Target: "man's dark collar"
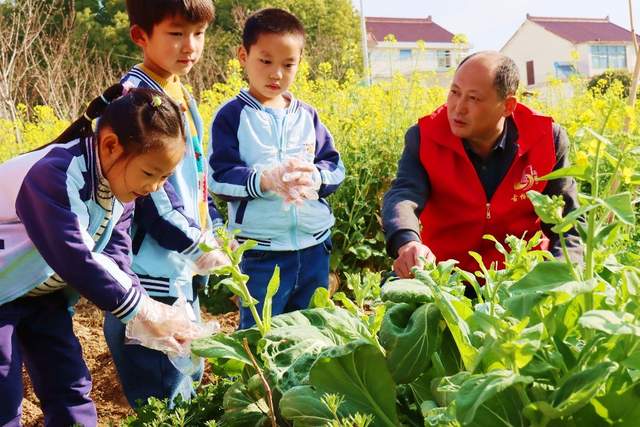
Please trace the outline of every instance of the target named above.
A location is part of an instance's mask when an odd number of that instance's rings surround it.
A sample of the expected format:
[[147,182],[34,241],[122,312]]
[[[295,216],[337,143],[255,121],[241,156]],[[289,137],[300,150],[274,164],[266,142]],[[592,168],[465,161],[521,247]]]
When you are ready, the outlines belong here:
[[[518,133],[513,118],[510,116],[505,119],[503,130],[499,137],[497,139],[493,147],[492,151],[502,150],[502,151],[506,148],[508,144],[515,143],[517,139]],[[463,145],[466,151],[474,152],[471,144],[467,139],[462,139]]]

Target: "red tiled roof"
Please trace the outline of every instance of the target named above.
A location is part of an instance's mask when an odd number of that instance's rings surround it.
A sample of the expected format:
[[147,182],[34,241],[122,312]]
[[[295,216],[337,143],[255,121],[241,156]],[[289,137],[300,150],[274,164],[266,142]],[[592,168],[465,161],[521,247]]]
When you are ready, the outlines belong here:
[[589,42],[632,42],[631,32],[609,21],[609,17],[603,18],[570,18],[548,17],[535,17],[527,14],[527,19],[541,26],[547,30],[575,44]]
[[393,34],[398,42],[414,42],[420,40],[427,42],[435,42],[450,43],[454,35],[434,22],[430,16],[422,19],[406,18],[366,17],[366,26],[368,35],[372,37],[375,41],[382,42],[387,34]]

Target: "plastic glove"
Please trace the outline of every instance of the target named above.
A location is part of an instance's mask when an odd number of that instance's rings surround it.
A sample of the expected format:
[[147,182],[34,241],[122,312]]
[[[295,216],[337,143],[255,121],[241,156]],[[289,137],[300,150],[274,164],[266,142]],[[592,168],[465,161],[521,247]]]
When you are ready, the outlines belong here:
[[283,181],[288,184],[287,193],[284,197],[285,204],[293,204],[299,206],[306,200],[316,200],[319,198],[318,191],[321,185],[321,179],[318,171],[312,162],[299,158],[292,158],[287,165],[288,169],[283,176]]
[[216,268],[228,265],[231,265],[231,260],[227,256],[219,247],[215,249],[205,253],[198,258],[193,264],[193,271],[197,274],[202,275],[206,275]]
[[215,268],[227,265],[231,265],[231,261],[221,249],[215,230],[207,230],[202,233],[201,239],[202,243],[211,250],[203,254],[194,261],[190,259],[190,262],[193,272],[200,275],[207,275]]
[[262,192],[271,191],[285,198],[291,188],[299,186],[313,186],[313,174],[315,167],[312,163],[293,158],[289,158],[285,162],[264,170],[261,177],[261,188]]
[[140,303],[140,309],[134,318],[127,322],[125,330],[125,342],[129,344],[138,344],[167,354],[174,357],[190,355],[190,344],[192,340],[208,336],[219,330],[219,325],[216,321],[202,324],[191,321],[195,317],[192,309],[183,297],[178,298],[175,304],[171,306],[154,300],[144,294]]

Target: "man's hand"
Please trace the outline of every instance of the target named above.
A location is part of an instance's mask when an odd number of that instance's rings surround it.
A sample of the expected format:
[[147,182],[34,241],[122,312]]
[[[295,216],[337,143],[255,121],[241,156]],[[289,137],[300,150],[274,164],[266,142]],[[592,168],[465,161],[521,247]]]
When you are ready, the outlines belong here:
[[435,256],[428,247],[417,241],[411,241],[406,243],[398,249],[398,256],[394,262],[393,269],[400,278],[409,278],[413,277],[410,269],[414,267],[423,268],[424,264],[423,259],[425,259],[429,262],[435,262],[436,260]]

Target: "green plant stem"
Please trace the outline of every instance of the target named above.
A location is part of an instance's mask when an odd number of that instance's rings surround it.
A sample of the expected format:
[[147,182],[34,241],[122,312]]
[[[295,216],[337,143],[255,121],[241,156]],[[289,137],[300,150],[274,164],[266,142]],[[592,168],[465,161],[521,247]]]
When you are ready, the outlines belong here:
[[563,232],[559,233],[559,237],[561,244],[563,255],[573,277],[574,277],[576,281],[577,281],[581,280],[577,273],[569,256],[568,250],[566,244],[566,240]]
[[[587,231],[585,276],[585,280],[591,280],[594,276],[594,258],[595,252],[594,243],[596,220],[596,213],[597,209],[593,209],[588,213],[587,226]],[[593,200],[597,199],[599,195],[599,176],[600,154],[602,141],[598,138],[597,141],[592,182],[591,195]],[[585,296],[586,307],[586,311],[590,311],[593,307],[593,295],[589,293]]]
[[271,389],[266,379],[255,358],[250,349],[248,341],[246,337],[243,340],[243,346],[246,352],[250,358],[253,365],[257,372],[265,390],[267,397],[267,402],[269,409],[269,416],[271,423],[272,427],[278,427],[276,420],[273,401]]
[[[263,330],[264,326],[262,321],[257,311],[256,306],[253,304],[249,306],[249,308],[256,324],[256,325],[260,331],[262,336],[267,332]],[[248,291],[247,289],[247,293],[248,295]]]

